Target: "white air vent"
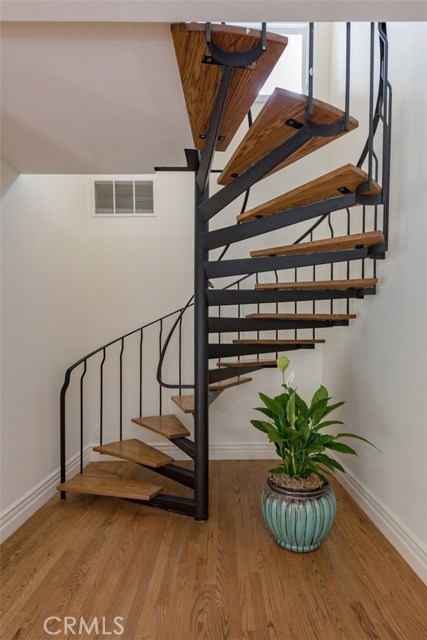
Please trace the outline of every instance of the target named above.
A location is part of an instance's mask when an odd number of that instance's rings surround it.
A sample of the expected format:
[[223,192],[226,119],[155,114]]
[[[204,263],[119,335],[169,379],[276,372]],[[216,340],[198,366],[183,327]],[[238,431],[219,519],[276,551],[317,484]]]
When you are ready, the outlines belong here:
[[154,203],[154,176],[145,176],[92,176],[91,181],[92,203],[92,215],[96,217],[104,216],[108,217],[141,216],[155,216]]

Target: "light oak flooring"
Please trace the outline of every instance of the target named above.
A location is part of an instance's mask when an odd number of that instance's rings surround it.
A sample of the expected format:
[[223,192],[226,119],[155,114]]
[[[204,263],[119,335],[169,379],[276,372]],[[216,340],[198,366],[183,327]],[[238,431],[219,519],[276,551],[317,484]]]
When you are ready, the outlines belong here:
[[[62,504],[57,495],[2,545],[2,640],[36,640],[43,638],[122,638],[126,640],[372,640],[423,640],[427,638],[426,615],[426,590],[420,580],[339,485],[335,484],[339,502],[337,522],[320,550],[307,554],[296,554],[285,551],[275,544],[261,517],[259,495],[270,461],[213,461],[211,465],[211,516],[208,522],[198,523],[189,518],[117,499],[72,495]],[[123,636],[59,634],[51,637],[43,631],[43,620],[49,616],[84,618],[88,623],[96,616],[106,616],[106,630],[111,632],[114,615],[123,617]],[[128,464],[110,462],[111,468],[125,469]],[[146,480],[155,477],[151,472],[142,472]],[[129,475],[136,477],[142,473],[138,468]],[[164,487],[177,486],[162,479]]]

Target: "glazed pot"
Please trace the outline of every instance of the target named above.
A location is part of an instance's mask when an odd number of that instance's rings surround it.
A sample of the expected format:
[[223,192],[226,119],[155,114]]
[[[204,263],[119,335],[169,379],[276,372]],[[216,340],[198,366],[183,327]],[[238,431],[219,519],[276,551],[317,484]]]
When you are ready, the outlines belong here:
[[262,492],[262,509],[264,518],[270,529],[277,543],[282,547],[288,550],[301,553],[312,551],[318,548],[331,528],[336,514],[336,495],[327,481],[320,489],[309,491],[299,491],[287,489],[277,486],[269,479]]

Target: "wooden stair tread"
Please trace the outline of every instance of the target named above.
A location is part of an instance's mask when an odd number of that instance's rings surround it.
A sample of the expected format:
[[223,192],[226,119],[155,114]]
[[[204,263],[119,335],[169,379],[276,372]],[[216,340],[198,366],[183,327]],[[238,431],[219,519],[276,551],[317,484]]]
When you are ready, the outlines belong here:
[[[210,55],[206,42],[205,23],[178,23],[171,25],[172,36],[194,142],[196,149],[202,149],[206,141],[201,136],[206,135],[221,76],[221,65],[202,63],[204,55]],[[220,151],[225,151],[255,100],[260,90],[286,47],[288,40],[285,36],[269,33],[267,37],[267,47],[265,52],[251,68],[239,68],[234,70],[225,106],[216,149]],[[228,25],[212,24],[213,42],[225,51],[246,51],[252,49],[259,41],[262,33],[258,30]]]
[[194,399],[194,395],[179,395],[177,396],[171,396],[171,400],[177,404],[184,413],[194,413],[195,407]]
[[150,467],[157,468],[174,462],[173,458],[137,439],[126,440],[108,443],[100,446],[94,447],[94,451],[101,453],[110,455],[119,458],[146,465]]
[[[284,89],[276,88],[272,94],[219,177],[218,183],[222,185],[228,184],[238,175],[254,164],[275,148],[293,136],[298,131],[293,127],[284,123],[291,119],[304,123],[308,97]],[[345,113],[333,106],[314,98],[311,120],[317,124],[331,124],[345,120]],[[305,143],[275,168],[272,173],[288,165],[343,135],[346,131],[336,136],[320,137],[313,137]],[[350,116],[349,131],[358,126],[358,122]]]
[[293,320],[348,320],[356,318],[356,314],[349,314],[307,313],[254,313],[246,316],[247,318],[264,319]]
[[158,485],[131,479],[125,477],[117,474],[107,473],[96,473],[96,471],[90,471],[86,473],[80,474],[56,487],[61,491],[124,498],[143,500],[148,501],[158,494],[162,491],[162,487]]
[[259,360],[248,361],[218,362],[217,365],[219,367],[243,368],[246,367],[253,367],[257,366],[264,367],[277,366],[277,360],[263,360],[261,359]]
[[166,415],[134,418],[133,417],[132,422],[146,428],[171,440],[175,438],[187,437],[191,434],[188,430],[174,414],[170,415]]
[[231,378],[226,380],[213,383],[208,386],[211,391],[221,391],[244,384],[251,381],[253,378],[243,377],[239,377],[235,378]]
[[[237,216],[237,221],[244,222],[258,218],[272,215],[307,205],[323,201],[350,192],[354,193],[359,185],[368,180],[368,175],[361,169],[351,164],[347,164],[292,190]],[[381,193],[381,189],[377,183],[373,181],[372,188],[363,195],[377,195]]]
[[373,231],[364,233],[325,239],[283,246],[251,251],[250,255],[255,258],[260,257],[283,255],[293,255],[307,253],[316,253],[326,251],[335,251],[353,249],[360,247],[369,247],[384,243],[384,234],[380,231]]
[[378,278],[368,278],[366,279],[332,280],[326,281],[289,282],[285,283],[259,283],[255,285],[255,289],[260,290],[314,290],[357,289],[369,288],[376,286],[378,282]]
[[302,344],[300,345],[322,344],[327,341],[324,339],[235,339],[232,344],[247,344],[249,345],[254,344],[277,345],[295,345]]

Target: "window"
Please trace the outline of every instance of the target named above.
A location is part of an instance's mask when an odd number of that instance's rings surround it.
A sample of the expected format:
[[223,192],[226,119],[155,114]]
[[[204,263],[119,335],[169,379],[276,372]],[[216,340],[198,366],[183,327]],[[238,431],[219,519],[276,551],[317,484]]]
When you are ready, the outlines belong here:
[[138,176],[95,176],[91,177],[91,186],[92,202],[91,211],[93,216],[97,217],[154,216],[154,176],[148,175],[140,175]]
[[[288,44],[284,52],[264,85],[261,89],[257,100],[264,102],[276,87],[284,88],[299,93],[308,93],[308,39],[309,27],[308,23],[267,23],[267,31],[284,35],[288,37]],[[237,25],[252,28],[260,29],[260,23],[232,23]]]

